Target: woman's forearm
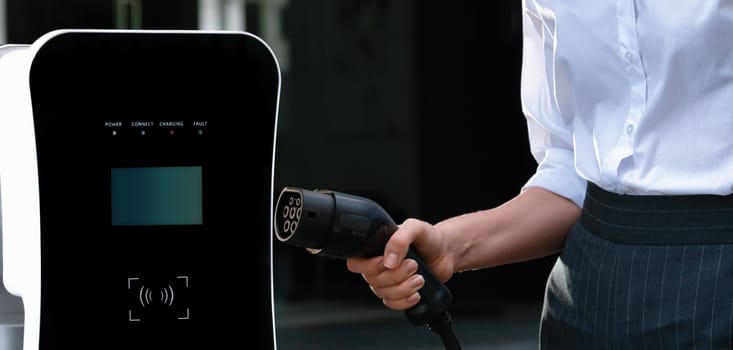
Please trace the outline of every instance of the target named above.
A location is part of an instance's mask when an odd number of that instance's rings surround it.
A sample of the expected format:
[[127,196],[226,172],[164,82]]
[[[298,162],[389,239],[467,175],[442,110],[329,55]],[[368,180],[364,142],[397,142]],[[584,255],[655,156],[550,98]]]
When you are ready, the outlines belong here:
[[572,201],[539,187],[533,187],[527,189],[511,200],[496,208],[465,214],[442,221],[435,225],[443,232],[447,247],[446,251],[452,253],[453,268],[454,272],[484,268],[539,258],[561,251],[567,233],[580,215],[580,209]]

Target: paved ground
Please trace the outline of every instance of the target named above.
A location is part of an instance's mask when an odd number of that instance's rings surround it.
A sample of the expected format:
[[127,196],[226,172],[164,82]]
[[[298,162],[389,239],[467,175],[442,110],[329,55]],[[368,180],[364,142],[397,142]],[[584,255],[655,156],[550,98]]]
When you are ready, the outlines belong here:
[[[433,333],[425,326],[415,326],[409,323],[401,312],[392,311],[378,305],[371,304],[355,305],[351,303],[330,303],[309,302],[298,304],[276,304],[275,311],[277,350],[301,350],[324,349],[355,350],[393,349],[410,350],[446,350],[439,336]],[[537,350],[537,325],[539,313],[539,305],[503,305],[501,312],[488,312],[483,315],[479,312],[461,312],[453,313],[453,330],[461,345],[461,350]]]

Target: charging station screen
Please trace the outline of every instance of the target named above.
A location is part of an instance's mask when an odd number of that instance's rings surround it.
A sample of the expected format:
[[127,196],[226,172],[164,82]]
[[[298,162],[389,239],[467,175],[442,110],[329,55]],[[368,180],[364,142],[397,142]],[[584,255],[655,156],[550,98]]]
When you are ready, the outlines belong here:
[[200,166],[184,166],[180,167],[152,167],[112,168],[111,175],[111,222],[113,226],[164,225],[201,225],[203,220],[202,187],[202,170]]

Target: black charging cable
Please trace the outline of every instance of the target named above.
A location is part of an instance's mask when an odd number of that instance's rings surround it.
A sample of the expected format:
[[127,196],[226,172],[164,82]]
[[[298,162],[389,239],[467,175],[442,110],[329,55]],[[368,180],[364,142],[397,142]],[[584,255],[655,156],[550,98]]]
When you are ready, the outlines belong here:
[[[351,257],[371,257],[381,255],[388,239],[399,228],[383,208],[370,199],[344,193],[325,190],[312,191],[294,187],[285,187],[280,193],[276,205],[274,219],[275,234],[278,240],[291,245],[303,247],[312,254],[345,259]],[[447,350],[460,350],[461,347],[452,329],[452,318],[447,309],[452,300],[452,294],[442,282],[438,280],[418,253],[411,246],[406,257],[416,260],[418,267],[417,273],[423,276],[425,283],[419,291],[421,298],[417,304],[404,311],[406,317],[413,325],[426,325],[434,333],[439,335]]]
[[428,327],[431,331],[439,336],[444,345],[446,350],[460,350],[461,346],[455,334],[452,329],[452,318],[449,312],[445,311],[441,317],[441,318],[428,323]]

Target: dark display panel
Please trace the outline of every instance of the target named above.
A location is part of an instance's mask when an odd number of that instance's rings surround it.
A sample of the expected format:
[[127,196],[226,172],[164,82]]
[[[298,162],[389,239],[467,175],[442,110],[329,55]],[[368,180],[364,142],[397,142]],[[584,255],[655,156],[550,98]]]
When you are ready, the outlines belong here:
[[145,167],[111,168],[111,225],[116,226],[161,225],[199,225],[203,223],[202,213],[203,209],[202,196],[202,171],[200,166],[191,166],[187,167]]

